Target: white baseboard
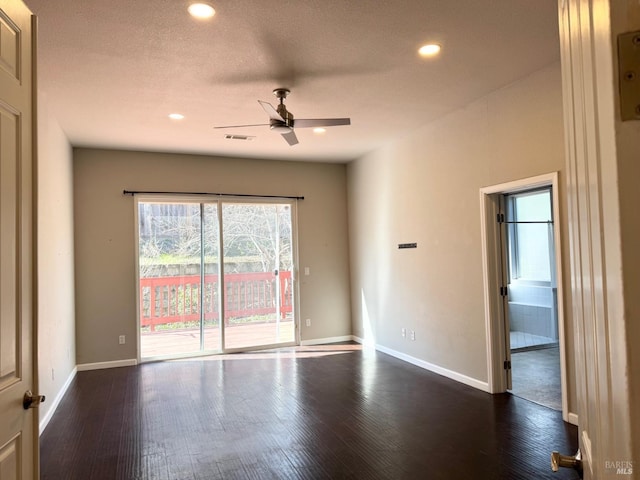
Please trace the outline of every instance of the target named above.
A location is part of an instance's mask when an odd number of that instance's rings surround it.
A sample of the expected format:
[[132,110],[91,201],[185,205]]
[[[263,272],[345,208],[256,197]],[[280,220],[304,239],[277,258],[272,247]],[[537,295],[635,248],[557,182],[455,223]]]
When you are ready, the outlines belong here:
[[377,350],[390,355],[394,357],[430,371],[456,381],[483,391],[489,393],[489,386],[487,382],[484,382],[457,372],[453,371],[425,361],[380,345],[376,343],[375,348]]
[[97,370],[102,369],[122,367],[129,366],[134,366],[138,364],[137,359],[125,359],[127,360],[109,361],[105,362],[89,363],[77,365],[77,370],[80,371]]
[[72,382],[75,377],[78,370],[77,367],[74,367],[67,379],[53,401],[45,416],[39,421],[39,433],[41,436],[54,414]]
[[320,345],[332,343],[344,342],[349,341],[353,341],[354,337],[351,335],[344,335],[346,336],[331,337],[321,338],[319,339],[301,340],[300,345],[303,346],[316,345]]
[[569,412],[568,415],[568,422],[573,425],[578,426],[578,415],[574,413]]

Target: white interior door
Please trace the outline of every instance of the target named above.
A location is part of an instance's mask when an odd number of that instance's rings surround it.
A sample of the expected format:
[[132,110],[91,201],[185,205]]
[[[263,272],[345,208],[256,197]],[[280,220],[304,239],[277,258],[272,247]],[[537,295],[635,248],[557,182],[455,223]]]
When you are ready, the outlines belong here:
[[[640,428],[637,421],[637,398],[639,362],[631,352],[637,345],[626,333],[633,332],[638,319],[632,315],[639,302],[633,284],[625,284],[625,274],[638,271],[637,237],[629,232],[638,231],[637,175],[618,175],[630,166],[636,166],[640,147],[637,119],[622,123],[618,106],[618,91],[616,77],[616,34],[637,31],[640,27],[640,6],[637,1],[599,0],[559,0],[559,17],[565,128],[567,189],[569,202],[568,216],[570,231],[572,294],[580,446],[585,479],[636,478],[640,451]],[[620,207],[625,197],[629,202],[626,210]],[[631,229],[620,228],[630,225]]]
[[33,149],[34,139],[33,130],[34,83],[32,77],[32,49],[35,30],[32,26],[32,15],[23,3],[17,0],[0,0],[0,311],[0,478],[4,480],[38,478],[38,465],[37,409],[23,409],[23,398],[26,391],[35,389],[34,340],[33,322],[34,310],[34,234]]

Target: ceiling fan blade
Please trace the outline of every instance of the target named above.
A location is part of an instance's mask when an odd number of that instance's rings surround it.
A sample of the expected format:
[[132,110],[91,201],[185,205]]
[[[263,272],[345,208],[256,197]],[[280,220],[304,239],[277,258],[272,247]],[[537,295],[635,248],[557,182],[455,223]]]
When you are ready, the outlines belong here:
[[281,134],[283,138],[287,141],[287,143],[291,146],[298,144],[299,142],[293,130],[289,131],[291,132]]
[[261,124],[254,124],[244,125],[224,126],[215,126],[212,128],[217,129],[238,128],[248,127],[261,126],[269,126],[269,124],[263,124],[265,123]]
[[285,122],[285,121],[282,117],[272,105],[267,102],[262,101],[258,100],[258,101],[268,115],[270,119]]
[[293,123],[293,127],[296,128],[321,127],[349,125],[351,124],[350,118],[331,118],[327,119],[294,119]]

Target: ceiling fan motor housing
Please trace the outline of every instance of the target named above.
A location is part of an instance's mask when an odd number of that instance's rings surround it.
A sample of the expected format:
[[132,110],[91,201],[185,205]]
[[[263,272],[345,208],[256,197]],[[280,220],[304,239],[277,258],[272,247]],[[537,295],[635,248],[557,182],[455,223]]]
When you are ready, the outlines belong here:
[[283,122],[277,119],[270,119],[270,129],[275,131],[279,133],[286,133],[290,132],[293,128],[294,120],[293,114],[288,111],[283,103],[282,103],[277,106],[277,112],[282,118],[285,121]]

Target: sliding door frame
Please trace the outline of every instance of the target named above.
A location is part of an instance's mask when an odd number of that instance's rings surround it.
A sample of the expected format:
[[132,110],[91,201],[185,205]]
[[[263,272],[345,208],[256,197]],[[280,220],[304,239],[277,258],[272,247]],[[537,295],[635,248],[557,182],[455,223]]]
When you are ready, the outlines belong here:
[[[141,193],[133,195],[134,221],[136,306],[136,347],[138,363],[212,355],[241,352],[249,350],[261,350],[279,347],[295,346],[300,344],[300,327],[299,322],[300,316],[298,270],[298,236],[297,199],[284,197],[237,196],[231,196],[176,194],[147,194]],[[218,299],[218,314],[220,321],[220,329],[221,341],[219,349],[201,350],[196,352],[148,357],[142,357],[141,346],[140,287],[140,254],[139,203],[154,203],[152,202],[172,204],[199,204],[201,215],[201,240],[204,235],[204,205],[216,205],[218,226]],[[250,347],[229,349],[225,347],[225,326],[224,269],[223,221],[222,208],[225,203],[242,204],[288,204],[291,210],[292,285],[293,305],[294,338],[292,342],[287,342]],[[201,298],[199,302],[201,313],[201,324],[203,319],[202,310],[204,306]],[[201,279],[205,273],[201,268]],[[203,289],[201,285],[200,292],[201,297]],[[201,346],[204,339],[200,338]]]
[[[293,341],[273,344],[269,344],[250,347],[226,348],[224,340],[224,326],[222,326],[222,337],[223,335],[222,353],[237,353],[249,350],[253,351],[300,345],[299,302],[297,222],[297,200],[289,198],[259,197],[260,196],[252,197],[244,196],[238,197],[226,196],[223,198],[217,198],[213,201],[218,202],[218,209],[219,233],[220,237],[219,250],[220,259],[219,266],[219,278],[224,279],[224,237],[222,208],[224,204],[289,204],[291,211],[291,229],[292,267],[292,281],[294,336]],[[220,296],[220,316],[222,323],[225,319],[224,314],[224,296],[221,291]],[[224,281],[218,282],[222,289]]]

